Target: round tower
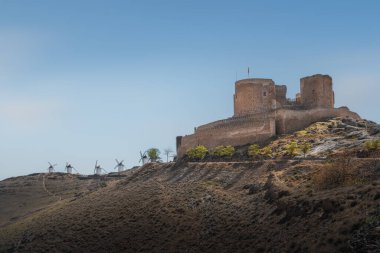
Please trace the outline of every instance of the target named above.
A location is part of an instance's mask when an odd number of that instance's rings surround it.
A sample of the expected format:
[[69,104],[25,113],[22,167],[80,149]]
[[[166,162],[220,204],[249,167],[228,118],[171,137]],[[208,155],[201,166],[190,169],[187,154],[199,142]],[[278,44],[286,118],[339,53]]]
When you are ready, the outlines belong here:
[[235,83],[234,106],[234,116],[240,116],[248,114],[259,113],[266,112],[272,109],[275,104],[276,95],[274,82],[270,79],[252,78],[250,79],[246,79],[240,80]]
[[332,86],[332,80],[331,76],[318,74],[311,76],[305,77],[300,80],[301,89],[301,93],[300,97],[301,103],[304,107],[308,109],[315,108],[334,108],[334,94]]

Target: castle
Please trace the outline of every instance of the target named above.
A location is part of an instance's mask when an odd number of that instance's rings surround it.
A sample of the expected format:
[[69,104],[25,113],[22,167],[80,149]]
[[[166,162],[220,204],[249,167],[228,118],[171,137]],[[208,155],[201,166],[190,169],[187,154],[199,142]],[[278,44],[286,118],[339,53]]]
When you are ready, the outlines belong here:
[[327,75],[318,74],[300,79],[300,93],[296,94],[296,99],[292,100],[286,97],[287,89],[286,85],[276,85],[272,79],[253,78],[240,80],[235,83],[235,93],[233,97],[234,107],[234,115],[230,118],[217,121],[200,126],[196,128],[193,134],[184,136],[178,136],[176,140],[177,156],[182,157],[188,149],[199,145],[203,145],[209,149],[222,145],[240,146],[255,143],[263,143],[267,141],[272,137],[277,135],[290,133],[302,129],[315,122],[335,117],[350,117],[356,119],[360,119],[359,115],[351,111],[346,107],[334,108],[334,96],[332,78]]

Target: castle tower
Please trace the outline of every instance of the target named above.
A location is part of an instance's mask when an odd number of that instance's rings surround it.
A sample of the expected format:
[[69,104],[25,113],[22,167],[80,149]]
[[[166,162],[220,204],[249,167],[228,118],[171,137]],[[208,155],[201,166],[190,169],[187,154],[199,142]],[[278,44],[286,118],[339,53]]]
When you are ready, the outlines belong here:
[[276,100],[277,104],[276,108],[278,109],[282,107],[282,106],[287,104],[287,100],[286,96],[287,92],[287,86],[285,85],[275,85],[276,95]]
[[334,93],[332,87],[332,80],[331,76],[318,74],[311,76],[305,77],[300,80],[301,89],[301,93],[300,97],[301,103],[306,109],[317,108],[334,108]]
[[234,116],[240,116],[249,114],[260,113],[269,111],[275,107],[276,103],[276,98],[275,85],[272,79],[250,78],[252,79],[246,79],[240,80],[235,83],[234,106]]

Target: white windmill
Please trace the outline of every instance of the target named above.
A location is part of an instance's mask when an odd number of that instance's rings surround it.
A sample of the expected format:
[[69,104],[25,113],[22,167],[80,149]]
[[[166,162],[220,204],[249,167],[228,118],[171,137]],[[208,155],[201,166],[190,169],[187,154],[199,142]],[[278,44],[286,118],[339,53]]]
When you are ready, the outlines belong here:
[[116,158],[115,160],[117,164],[114,169],[115,169],[117,168],[119,173],[123,171],[125,167],[124,163],[123,165],[124,160],[123,160],[119,162]]
[[53,173],[55,171],[54,167],[58,165],[56,164],[54,164],[54,165],[49,162],[47,163],[49,163],[48,172],[49,173]]
[[99,165],[98,166],[98,162],[97,160],[95,166],[94,170],[94,174],[97,175],[101,175],[102,173],[103,170],[106,174],[108,172],[104,169]]
[[147,164],[148,158],[148,157],[146,153],[147,153],[146,150],[143,154],[140,150],[140,158],[139,163],[141,162],[143,166],[146,162]]
[[73,169],[74,170],[78,173],[79,173],[70,163],[66,162],[66,166],[65,167],[66,173],[71,174],[72,174]]

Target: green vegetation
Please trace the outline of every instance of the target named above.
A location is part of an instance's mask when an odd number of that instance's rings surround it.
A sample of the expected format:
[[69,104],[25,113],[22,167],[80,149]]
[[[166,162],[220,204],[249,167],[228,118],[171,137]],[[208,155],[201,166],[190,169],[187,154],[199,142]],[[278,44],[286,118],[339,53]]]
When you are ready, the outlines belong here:
[[296,135],[300,137],[305,136],[309,133],[305,130],[301,130],[301,131],[296,132]]
[[292,157],[296,155],[297,155],[298,145],[296,141],[292,141],[285,147],[286,149],[286,153],[287,155]]
[[149,159],[151,162],[155,162],[160,159],[159,154],[160,156],[160,152],[159,149],[155,148],[149,148],[151,149],[147,150],[147,154],[149,158]]
[[261,149],[260,150],[260,154],[266,157],[271,158],[273,157],[273,152],[271,147],[269,146],[267,146]]
[[218,146],[213,150],[212,155],[218,157],[231,157],[233,156],[235,152],[235,148],[233,146],[229,145],[227,146]]
[[255,157],[259,155],[260,153],[260,146],[256,144],[253,144],[249,146],[248,151],[248,155],[252,157]]
[[201,145],[198,145],[197,147],[189,149],[186,153],[189,158],[194,159],[200,159],[200,160],[204,159],[208,152],[208,150],[205,146]]
[[365,148],[369,151],[371,151],[376,150],[380,148],[380,140],[369,140],[371,141],[366,141],[364,144]]
[[306,157],[307,153],[309,153],[311,149],[311,144],[308,142],[307,141],[303,142],[300,146],[300,149],[304,156],[304,158]]
[[265,148],[260,148],[260,146],[256,144],[253,144],[249,146],[248,151],[248,155],[252,157],[257,157],[264,158],[264,157],[268,158],[272,158],[273,156],[273,151],[271,147],[269,146],[263,147]]

